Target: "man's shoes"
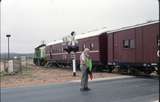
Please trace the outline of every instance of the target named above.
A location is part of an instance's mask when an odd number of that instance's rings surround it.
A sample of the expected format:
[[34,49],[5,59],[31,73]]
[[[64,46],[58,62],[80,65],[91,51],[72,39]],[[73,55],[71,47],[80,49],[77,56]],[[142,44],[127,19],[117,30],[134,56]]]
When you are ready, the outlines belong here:
[[87,87],[88,88],[80,88],[80,91],[90,91],[91,89]]
[[87,91],[90,91],[91,89],[87,87],[88,88],[83,88]]

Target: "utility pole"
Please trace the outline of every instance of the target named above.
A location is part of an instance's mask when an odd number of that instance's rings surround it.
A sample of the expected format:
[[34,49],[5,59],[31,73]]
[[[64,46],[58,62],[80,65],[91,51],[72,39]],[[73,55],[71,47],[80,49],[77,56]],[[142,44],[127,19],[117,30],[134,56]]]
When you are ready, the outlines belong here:
[[10,58],[10,53],[9,42],[9,38],[12,36],[8,34],[8,35],[5,36],[8,38],[8,61]]
[[[158,49],[157,53],[159,53],[160,55],[160,34],[159,32],[158,39]],[[160,56],[158,56],[158,71],[160,74]],[[160,8],[160,0],[158,0],[159,6]],[[160,20],[160,17],[159,18]],[[160,26],[160,25],[159,24],[159,26]],[[160,29],[159,30],[160,32]],[[159,76],[160,78],[160,75]]]
[[[158,51],[157,51],[157,56],[159,54],[160,55],[160,29],[159,29],[159,33],[158,33]],[[160,83],[160,56],[158,56],[158,74],[159,74],[159,83]],[[160,0],[158,0],[158,3],[160,8]],[[160,92],[160,88],[159,88],[159,92]],[[160,96],[159,96],[159,100],[160,100]],[[160,19],[160,16],[159,16],[159,19]],[[158,25],[159,27],[160,25]],[[158,23],[159,24],[159,23]]]

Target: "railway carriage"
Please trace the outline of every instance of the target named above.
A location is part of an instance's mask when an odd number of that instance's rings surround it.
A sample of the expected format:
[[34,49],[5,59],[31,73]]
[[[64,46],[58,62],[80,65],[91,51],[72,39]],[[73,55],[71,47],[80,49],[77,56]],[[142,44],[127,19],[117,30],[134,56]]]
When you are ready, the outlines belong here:
[[[134,69],[137,70],[142,71],[148,74],[149,74],[154,71],[157,66],[158,60],[158,58],[156,54],[158,47],[158,43],[157,45],[158,40],[159,30],[159,21],[152,21],[145,23],[136,25],[113,30],[104,29],[90,32],[84,34],[76,35],[75,38],[78,42],[78,45],[79,49],[77,53],[76,51],[76,56],[77,66],[79,66],[79,59],[80,55],[84,49],[85,48],[89,48],[90,50],[90,55],[93,60],[95,70],[107,69],[110,73],[115,68],[124,69],[130,72]],[[54,42],[50,43],[45,46],[45,51],[47,63],[51,65],[71,65],[72,59],[71,54],[68,54],[64,49],[63,40],[59,40]]]
[[132,70],[133,68],[137,70],[143,71],[148,74],[154,71],[155,69],[153,68],[157,66],[158,58],[156,54],[157,53],[158,45],[157,40],[158,42],[159,28],[159,21],[153,21],[155,22],[150,22],[133,26],[123,28],[107,32],[108,36],[108,56],[106,56],[108,59],[108,64],[114,65],[115,66],[119,66],[121,69],[124,68],[128,69],[128,71]]
[[[76,57],[77,65],[78,67],[80,62],[79,59],[80,55],[84,49],[85,48],[89,48],[90,50],[90,55],[93,60],[94,65],[99,66],[105,66],[107,62],[105,57],[107,53],[107,48],[105,48],[104,44],[107,44],[107,37],[105,32],[106,30],[102,29],[104,30],[98,31],[85,33],[86,34],[77,35],[76,38],[78,40],[78,44],[79,48],[78,52],[76,52]],[[71,55],[64,51],[63,41],[61,40],[51,43],[49,43],[46,47],[47,60],[51,63],[55,65],[71,65],[72,60]]]

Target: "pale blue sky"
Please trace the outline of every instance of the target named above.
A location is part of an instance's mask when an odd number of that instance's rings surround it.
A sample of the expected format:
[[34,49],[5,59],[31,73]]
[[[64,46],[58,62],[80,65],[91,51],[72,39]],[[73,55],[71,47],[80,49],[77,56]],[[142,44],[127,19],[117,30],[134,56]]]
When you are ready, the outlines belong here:
[[1,38],[2,42],[1,47],[2,52],[7,52],[7,40],[5,36],[7,34],[12,34],[11,41],[11,52],[25,53],[29,53],[34,51],[34,47],[41,43],[42,40],[46,40],[47,42],[51,42],[55,40],[62,39],[62,36],[69,35],[72,30],[76,31],[78,34],[93,30],[94,29],[100,29],[104,27],[111,28],[118,28],[124,26],[132,25],[145,22],[151,20],[155,20],[159,19],[159,11],[158,0],[2,0],[1,5]]

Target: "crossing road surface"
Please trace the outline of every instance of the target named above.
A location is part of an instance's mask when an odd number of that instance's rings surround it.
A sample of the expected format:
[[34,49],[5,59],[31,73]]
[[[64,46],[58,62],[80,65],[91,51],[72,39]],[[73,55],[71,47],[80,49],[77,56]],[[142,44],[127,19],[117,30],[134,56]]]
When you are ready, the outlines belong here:
[[159,82],[157,78],[131,77],[133,78],[116,79],[110,80],[106,80],[94,82],[90,82],[89,85],[91,89],[91,91],[86,92],[82,92],[79,90],[80,86],[79,87],[80,83],[76,83],[58,84],[54,85],[38,86],[28,87],[18,88],[14,88],[2,89],[1,92],[1,102],[158,102],[159,94]]

